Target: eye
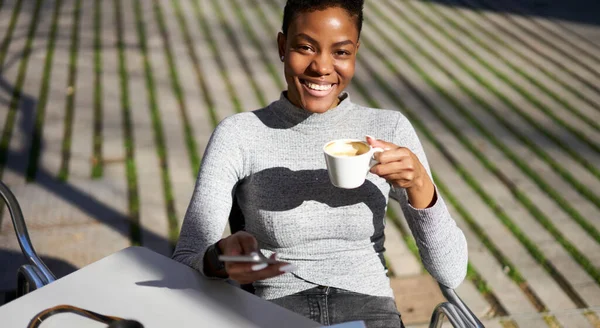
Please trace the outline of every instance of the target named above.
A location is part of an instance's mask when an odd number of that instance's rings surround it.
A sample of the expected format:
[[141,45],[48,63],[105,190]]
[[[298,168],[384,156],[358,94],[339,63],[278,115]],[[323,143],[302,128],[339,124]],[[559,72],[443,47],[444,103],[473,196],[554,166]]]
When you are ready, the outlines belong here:
[[352,54],[348,51],[344,50],[339,50],[335,52],[335,55],[339,57],[342,57],[349,56]]
[[301,51],[305,52],[309,52],[313,51],[312,47],[308,45],[301,45],[297,46],[297,50],[298,49]]

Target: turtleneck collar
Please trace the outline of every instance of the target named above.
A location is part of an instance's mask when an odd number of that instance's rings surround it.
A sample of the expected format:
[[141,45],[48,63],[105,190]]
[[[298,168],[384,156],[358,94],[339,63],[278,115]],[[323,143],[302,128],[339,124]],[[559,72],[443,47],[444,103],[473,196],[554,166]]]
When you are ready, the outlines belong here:
[[274,102],[269,106],[274,113],[289,126],[293,128],[308,127],[324,126],[336,124],[344,115],[350,111],[353,106],[348,93],[344,91],[339,96],[340,102],[337,106],[322,113],[312,113],[296,106],[288,100],[284,92],[281,92],[280,99]]

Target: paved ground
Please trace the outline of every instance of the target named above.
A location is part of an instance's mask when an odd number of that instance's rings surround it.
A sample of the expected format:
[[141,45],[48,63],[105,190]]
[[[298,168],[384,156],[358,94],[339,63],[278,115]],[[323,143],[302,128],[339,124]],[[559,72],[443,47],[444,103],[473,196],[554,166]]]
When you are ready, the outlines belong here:
[[[411,119],[426,149],[439,187],[469,242],[470,266],[468,278],[457,291],[489,327],[600,327],[600,41],[600,23],[595,15],[583,15],[581,22],[543,1],[447,0],[443,1],[367,1],[361,51],[351,91],[354,101],[371,106],[398,109]],[[213,126],[228,115],[261,107],[277,97],[284,86],[274,41],[281,20],[282,0],[178,0],[166,1],[0,0],[0,177],[12,188],[22,205],[34,244],[59,277],[131,244],[141,244],[168,255],[187,205],[202,154]],[[409,231],[397,206],[390,206],[387,252],[398,295],[417,295],[401,299],[405,321],[416,324],[424,321],[434,302],[425,302],[436,285],[426,281]],[[0,292],[13,290],[15,269],[23,262],[6,212],[0,219]],[[432,287],[420,294],[406,284],[409,278]]]

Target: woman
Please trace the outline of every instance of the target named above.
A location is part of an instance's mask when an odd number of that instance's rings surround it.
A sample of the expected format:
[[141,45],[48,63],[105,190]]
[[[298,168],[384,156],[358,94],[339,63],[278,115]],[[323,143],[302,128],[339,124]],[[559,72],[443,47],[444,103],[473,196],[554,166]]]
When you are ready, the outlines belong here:
[[[362,23],[363,0],[288,0],[284,12],[283,28],[277,40],[288,88],[279,99],[263,109],[235,115],[223,120],[215,130],[209,142],[173,258],[198,270],[208,277],[228,278],[242,284],[252,283],[257,295],[326,325],[363,319],[369,327],[403,327],[395,303],[383,260],[384,217],[389,197],[399,202],[416,240],[425,268],[442,284],[454,288],[462,282],[466,273],[467,249],[464,236],[451,217],[432,181],[426,156],[414,130],[406,118],[397,111],[367,108],[353,103],[344,91],[353,77]],[[361,187],[349,190],[336,188],[329,181],[321,146],[337,138],[366,138],[370,145],[386,149],[375,155],[380,164],[374,166]],[[276,264],[223,263],[218,261],[218,254],[233,255],[247,254],[259,252],[281,261]],[[231,209],[235,202],[245,219],[244,230],[220,239],[230,215],[234,221],[238,217]]]

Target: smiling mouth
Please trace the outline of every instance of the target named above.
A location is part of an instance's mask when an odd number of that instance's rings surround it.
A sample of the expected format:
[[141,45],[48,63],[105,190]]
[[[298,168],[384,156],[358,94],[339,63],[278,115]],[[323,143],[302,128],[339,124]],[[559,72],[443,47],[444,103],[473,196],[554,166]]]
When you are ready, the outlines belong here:
[[314,96],[324,96],[328,95],[333,88],[335,84],[329,83],[313,83],[306,80],[301,79],[300,81],[301,83],[310,94]]
[[333,84],[317,84],[309,82],[305,80],[302,80],[302,83],[308,87],[310,89],[318,91],[326,91],[332,88],[333,86]]

